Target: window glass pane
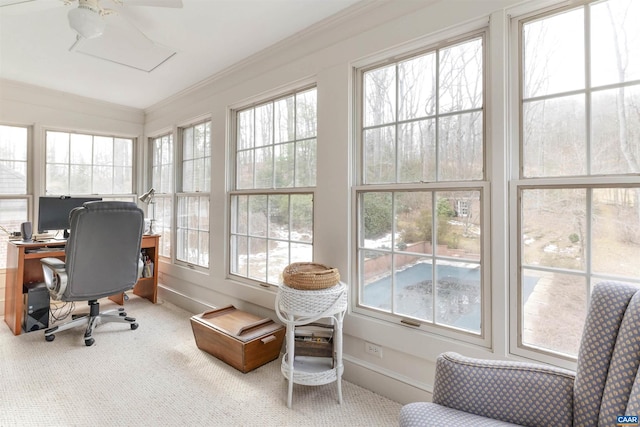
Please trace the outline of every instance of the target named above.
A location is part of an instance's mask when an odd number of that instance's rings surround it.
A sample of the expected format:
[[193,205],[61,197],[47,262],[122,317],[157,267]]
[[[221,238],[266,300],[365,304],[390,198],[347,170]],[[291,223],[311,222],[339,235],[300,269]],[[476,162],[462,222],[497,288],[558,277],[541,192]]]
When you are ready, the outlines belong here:
[[270,238],[288,240],[290,239],[290,220],[289,215],[290,211],[289,202],[290,195],[269,195],[268,233]]
[[439,77],[439,112],[444,113],[481,108],[483,103],[483,66],[482,39],[476,39],[440,50],[439,64],[440,68]]
[[51,195],[66,195],[70,194],[69,185],[69,168],[65,165],[60,165],[48,164],[46,168],[46,181],[47,183],[46,194]]
[[289,96],[274,103],[275,119],[275,129],[274,127],[275,134],[274,143],[279,143],[293,141],[295,138],[295,100],[294,96]]
[[291,232],[291,239],[303,242],[312,243],[313,239],[313,196],[310,194],[292,194],[290,198],[290,204],[291,212],[290,212],[292,231]]
[[539,101],[525,102],[523,106],[523,151],[524,168],[523,174],[528,177],[553,176],[568,176],[583,175],[587,173],[585,127],[585,95],[575,95],[573,96],[556,98]]
[[231,250],[231,262],[230,273],[238,275],[248,277],[248,239],[246,236],[232,235],[230,240]]
[[316,88],[302,92],[296,94],[296,138],[299,139],[316,137],[317,132],[317,114],[316,107],[317,105]]
[[640,122],[638,118],[638,109],[640,105],[640,85],[593,92],[592,97],[592,174],[617,174],[640,173]]
[[522,344],[536,348],[558,352],[569,355],[577,354],[584,324],[588,299],[588,289],[584,277],[565,274],[523,269],[522,300]]
[[483,121],[481,112],[453,115],[444,117],[439,120],[439,180],[481,180],[483,176]]
[[93,162],[93,139],[91,135],[75,134],[70,134],[70,149],[69,151],[70,163],[74,164],[91,165]]
[[255,188],[274,188],[273,180],[274,176],[273,151],[273,146],[268,147],[262,148],[254,150],[255,158],[254,157],[255,172],[255,182],[254,184]]
[[256,147],[273,144],[273,104],[269,103],[255,108],[255,145]]
[[94,163],[102,166],[109,165],[113,165],[113,138],[108,138],[95,136],[94,139]]
[[277,188],[289,188],[294,187],[295,161],[294,151],[295,149],[295,143],[289,143],[285,144],[279,144],[274,147],[275,153],[275,177],[276,181],[275,184]]
[[398,63],[398,99],[399,97],[398,114],[399,120],[409,120],[433,115],[435,113],[436,97],[436,62],[435,53],[432,52],[403,62]]
[[584,51],[584,12],[582,8],[566,12],[526,24],[523,29],[524,35],[524,98],[530,98],[585,88]]
[[593,224],[592,229],[593,239],[592,252],[594,273],[607,274],[613,274],[623,277],[631,277],[640,278],[640,226],[640,188],[617,188],[593,189]]
[[364,181],[369,184],[394,182],[396,178],[395,157],[395,127],[387,126],[385,127],[369,129],[364,131],[363,139],[364,169]]
[[[69,169],[69,194],[92,194],[92,167],[89,165],[72,165]],[[97,187],[96,191],[100,189]],[[67,194],[66,192],[61,194]],[[105,191],[104,193],[109,193]]]
[[362,228],[362,245],[367,248],[391,248],[393,244],[392,234],[393,220],[392,193],[386,192],[372,192],[362,194],[361,211],[361,219],[360,223]]
[[395,64],[370,71],[364,73],[363,80],[364,101],[363,108],[363,114],[364,126],[372,126],[390,123],[396,120],[396,79]]
[[242,150],[254,147],[254,109],[243,111],[237,113],[237,134],[237,149]]
[[316,139],[311,139],[298,142],[296,146],[295,172],[296,182],[296,187],[310,187],[316,185],[316,172],[317,168],[316,157]]
[[251,257],[251,261],[248,267],[248,277],[261,282],[265,282],[267,279],[267,258],[266,254],[267,252],[268,242],[266,239],[250,237],[248,238],[249,248],[249,256]]
[[96,194],[100,195],[117,194],[132,194],[133,188],[133,139],[47,131],[46,136],[47,157],[46,170],[46,194],[79,195]]
[[266,195],[258,195],[254,196],[250,196],[248,205],[249,209],[248,222],[249,227],[248,231],[249,235],[254,236],[266,237],[267,221],[267,200],[268,200]]
[[[359,301],[361,305],[367,306],[389,312],[391,311],[392,291],[391,277],[388,272],[392,271],[391,267],[392,257],[382,252],[376,251],[364,250],[360,252],[359,266],[360,278],[359,282],[361,287],[359,293]],[[403,310],[408,310],[403,307]]]
[[236,156],[236,185],[237,189],[246,189],[254,187],[254,164],[253,151],[245,151],[243,152],[238,152]]
[[436,263],[436,276],[435,303],[436,323],[472,332],[479,333],[481,329],[481,266],[469,263],[442,261]]
[[[280,284],[282,271],[288,264],[298,261],[312,261],[313,223],[313,198],[311,194],[302,194],[297,192],[281,193],[286,189],[315,186],[316,176],[317,88],[310,88],[236,113],[237,129],[235,158],[236,168],[235,194],[231,196],[231,273],[246,277],[262,282]],[[261,190],[263,194],[238,194],[250,190]]]
[[172,238],[171,234],[172,224],[172,205],[170,196],[156,195],[154,202],[149,205],[149,209],[151,212],[150,218],[154,219],[153,230],[155,234],[160,234],[160,248],[159,255],[165,257],[171,257],[171,242]]
[[[481,332],[482,317],[481,300],[482,293],[480,191],[397,191],[393,192],[365,192],[360,195],[362,237],[359,264],[361,268],[359,304],[430,323],[436,323],[477,334]],[[458,209],[464,205],[465,211]],[[435,279],[437,287],[432,287]]]
[[27,190],[27,155],[28,137],[27,128],[7,126],[0,125],[0,194],[26,194]]
[[591,64],[592,68],[591,79],[593,85],[598,86],[631,81],[640,79],[640,58],[637,52],[637,48],[640,44],[640,3],[634,0],[617,0],[591,4]]
[[436,180],[436,151],[435,120],[430,119],[406,123],[399,125],[398,146],[399,182],[432,182]]
[[[0,198],[0,223],[8,232],[16,232],[20,231],[20,224],[24,222],[28,221],[28,200],[25,198],[4,199]],[[9,236],[0,229],[0,270],[6,269],[7,253],[7,244],[9,240]],[[0,146],[3,137],[6,137],[6,130],[0,126]],[[26,128],[24,135],[26,142]],[[20,136],[21,131],[16,134]]]
[[586,232],[586,191],[582,189],[540,189],[538,190],[525,190],[522,194],[522,222],[523,262],[527,265],[535,265],[584,271],[585,265],[584,255]]
[[46,131],[46,163],[69,163],[69,154],[70,150],[69,146],[70,140],[70,135],[67,133]]

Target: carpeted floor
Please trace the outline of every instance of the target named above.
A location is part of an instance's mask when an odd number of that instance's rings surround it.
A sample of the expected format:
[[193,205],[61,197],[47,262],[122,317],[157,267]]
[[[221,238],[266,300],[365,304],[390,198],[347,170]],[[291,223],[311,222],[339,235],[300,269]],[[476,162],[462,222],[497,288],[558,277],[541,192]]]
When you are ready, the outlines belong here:
[[[343,403],[338,405],[336,383],[316,387],[294,385],[293,406],[290,410],[286,405],[287,383],[280,371],[280,360],[272,362],[245,375],[196,347],[189,320],[191,314],[169,303],[153,304],[132,295],[126,306],[129,315],[136,317],[141,327],[133,331],[123,324],[104,324],[94,332],[95,343],[91,348],[84,345],[81,328],[60,333],[53,342],[45,342],[42,332],[33,332],[15,337],[4,324],[0,325],[0,427],[30,426],[268,426],[396,426],[401,405],[353,384],[343,381]],[[101,304],[103,310],[114,304],[105,299]]]

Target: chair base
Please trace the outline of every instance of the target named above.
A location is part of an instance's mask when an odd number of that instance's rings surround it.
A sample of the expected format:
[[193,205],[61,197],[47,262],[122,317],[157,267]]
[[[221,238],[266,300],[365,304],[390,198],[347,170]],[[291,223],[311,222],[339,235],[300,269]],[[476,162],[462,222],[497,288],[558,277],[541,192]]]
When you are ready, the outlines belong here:
[[123,308],[114,309],[101,312],[99,310],[99,303],[95,300],[89,301],[90,313],[72,316],[72,321],[46,329],[44,334],[46,341],[53,341],[55,338],[55,333],[81,326],[86,326],[84,337],[85,346],[91,346],[95,341],[92,336],[94,328],[103,323],[113,322],[130,324],[132,330],[139,328],[135,318],[128,317]]

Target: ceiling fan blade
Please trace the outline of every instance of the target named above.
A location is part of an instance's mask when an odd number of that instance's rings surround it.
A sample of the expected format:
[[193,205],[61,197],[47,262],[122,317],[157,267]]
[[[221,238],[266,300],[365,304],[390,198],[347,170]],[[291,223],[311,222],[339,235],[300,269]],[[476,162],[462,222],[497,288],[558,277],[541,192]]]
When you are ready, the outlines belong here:
[[70,50],[143,71],[150,72],[174,55],[175,51],[159,45],[148,38],[136,27],[119,14],[106,17],[107,25],[102,36],[91,39],[85,39],[75,43]]
[[182,0],[122,0],[122,3],[126,6],[142,6],[157,7],[178,8],[183,8]]

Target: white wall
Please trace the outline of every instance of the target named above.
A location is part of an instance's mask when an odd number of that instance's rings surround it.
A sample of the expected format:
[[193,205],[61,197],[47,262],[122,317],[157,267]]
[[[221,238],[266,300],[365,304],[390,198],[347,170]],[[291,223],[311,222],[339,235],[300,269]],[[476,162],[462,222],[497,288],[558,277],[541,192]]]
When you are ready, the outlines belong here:
[[[212,119],[213,161],[211,216],[211,269],[209,275],[166,264],[161,265],[162,296],[194,311],[229,303],[273,316],[274,291],[228,279],[225,272],[227,251],[226,217],[228,209],[226,191],[230,188],[227,163],[229,109],[276,93],[299,82],[316,82],[318,89],[318,175],[315,205],[314,261],[338,267],[345,282],[354,284],[351,256],[353,245],[351,193],[353,154],[353,131],[351,124],[353,105],[353,65],[385,51],[405,45],[407,50],[418,48],[441,32],[447,33],[488,25],[491,17],[490,43],[494,45],[487,56],[489,69],[495,69],[488,82],[493,94],[487,101],[496,112],[487,123],[490,130],[488,143],[497,164],[490,173],[503,181],[506,171],[504,84],[507,79],[503,70],[507,52],[506,35],[508,27],[505,9],[516,4],[514,0],[459,0],[434,2],[386,2],[320,33],[306,34],[259,55],[185,93],[177,95],[147,110],[145,136],[154,136],[202,114],[210,114]],[[449,349],[473,356],[507,358],[506,292],[508,255],[505,249],[506,231],[496,228],[491,236],[502,243],[493,249],[492,260],[494,286],[491,294],[493,331],[491,349],[478,347],[351,313],[345,318],[345,378],[403,403],[430,398],[436,355]],[[496,222],[506,224],[506,185],[497,185],[491,201],[496,207]],[[383,346],[383,359],[376,358],[364,352],[364,340]]]
[[[351,259],[353,247],[351,192],[353,166],[353,66],[391,49],[416,49],[439,35],[490,24],[487,63],[489,72],[487,102],[490,113],[487,119],[490,177],[498,183],[492,186],[491,203],[494,215],[490,238],[494,243],[491,249],[492,288],[490,298],[492,317],[490,349],[466,344],[444,337],[377,320],[350,312],[345,319],[345,379],[403,403],[430,398],[436,356],[443,351],[457,351],[474,357],[508,358],[507,303],[507,230],[496,225],[506,224],[507,129],[505,60],[507,55],[508,20],[505,9],[517,4],[520,0],[416,0],[376,2],[376,7],[360,10],[347,20],[336,21],[322,31],[308,32],[264,52],[216,76],[143,112],[7,82],[0,82],[0,124],[33,125],[37,159],[41,160],[43,152],[43,129],[54,128],[149,137],[172,130],[196,117],[212,116],[212,163],[210,272],[204,273],[164,263],[160,265],[160,296],[186,308],[195,313],[226,304],[275,318],[273,310],[275,290],[241,283],[226,277],[227,244],[228,128],[230,108],[274,94],[303,82],[316,82],[318,89],[318,181],[315,202],[315,261],[338,267],[345,282],[354,284]],[[383,346],[383,359],[376,358],[364,352],[364,340]],[[141,192],[147,185],[139,180],[137,187]],[[550,3],[545,0],[530,3],[537,4]],[[139,179],[144,167],[140,164]]]

